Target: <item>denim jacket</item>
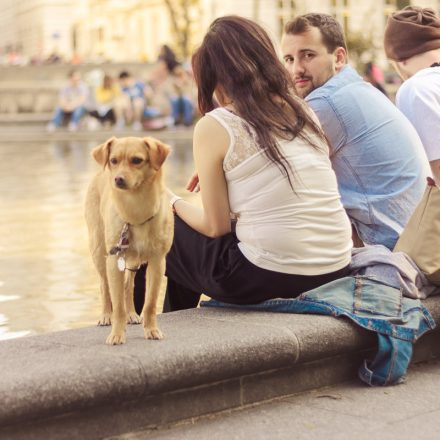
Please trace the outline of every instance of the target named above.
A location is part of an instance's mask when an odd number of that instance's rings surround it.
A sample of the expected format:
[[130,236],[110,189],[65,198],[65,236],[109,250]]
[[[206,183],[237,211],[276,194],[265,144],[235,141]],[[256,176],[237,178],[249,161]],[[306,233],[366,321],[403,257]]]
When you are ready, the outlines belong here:
[[427,309],[421,304],[420,300],[403,297],[400,290],[377,281],[361,276],[349,276],[334,281],[302,294],[298,297],[293,299],[275,299],[252,305],[232,305],[213,300],[202,302],[202,306],[231,307],[235,308],[286,313],[316,314],[347,317],[360,326],[368,330],[376,332],[378,337],[378,350],[373,361],[365,360],[358,371],[359,378],[370,385],[386,385],[400,383],[404,378],[412,356],[412,344],[428,330],[435,328],[435,322]]
[[423,193],[427,176],[431,174],[428,161],[421,142],[414,128],[401,112],[379,91],[370,84],[364,81],[351,66],[347,65],[337,74],[320,87],[311,92],[305,99],[317,115],[324,131],[330,141],[332,165],[336,174],[343,204],[360,238],[367,244],[381,244],[392,249],[406,223]]

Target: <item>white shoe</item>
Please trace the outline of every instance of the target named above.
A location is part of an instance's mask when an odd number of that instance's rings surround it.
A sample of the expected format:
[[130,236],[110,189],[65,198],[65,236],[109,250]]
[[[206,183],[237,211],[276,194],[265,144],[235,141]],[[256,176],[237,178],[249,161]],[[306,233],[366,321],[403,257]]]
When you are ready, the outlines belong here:
[[125,128],[125,122],[122,120],[118,120],[115,125],[115,130],[118,131],[123,131]]
[[138,121],[135,121],[132,125],[132,129],[135,131],[141,131],[143,127],[142,128],[142,124]]
[[53,122],[50,122],[46,127],[47,132],[51,133],[55,131],[57,127],[56,126]]
[[97,119],[93,118],[89,118],[87,121],[87,129],[90,131],[95,131],[102,127],[100,123]]
[[68,125],[68,131],[71,132],[76,132],[78,129],[78,124],[74,123],[75,122],[70,122]]

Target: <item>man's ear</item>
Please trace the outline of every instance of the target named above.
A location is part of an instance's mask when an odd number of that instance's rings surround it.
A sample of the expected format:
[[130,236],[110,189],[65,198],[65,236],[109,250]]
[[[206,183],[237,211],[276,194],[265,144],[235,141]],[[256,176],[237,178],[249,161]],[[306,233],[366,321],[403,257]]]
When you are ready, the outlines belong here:
[[155,170],[158,170],[161,166],[171,151],[171,147],[151,137],[146,137],[142,140],[144,140],[147,150],[148,148],[150,158],[150,162]]
[[335,60],[335,68],[336,72],[338,72],[346,65],[348,56],[347,57],[347,52],[345,48],[341,47],[337,47],[334,52]]
[[96,147],[92,150],[92,155],[96,162],[101,165],[102,165],[104,169],[108,162],[110,153],[110,149],[112,144],[116,139],[117,138],[113,137],[109,139],[104,143]]

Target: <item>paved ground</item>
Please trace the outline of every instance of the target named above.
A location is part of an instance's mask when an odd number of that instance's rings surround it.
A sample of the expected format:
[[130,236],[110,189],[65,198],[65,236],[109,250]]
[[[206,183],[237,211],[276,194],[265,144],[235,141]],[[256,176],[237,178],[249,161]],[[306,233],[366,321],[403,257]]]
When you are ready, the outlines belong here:
[[357,381],[279,399],[249,408],[187,421],[165,429],[138,432],[112,438],[112,440],[196,440],[200,439],[219,440],[260,440],[314,439],[337,440],[404,440],[409,439],[438,440],[440,436],[440,362],[431,362],[412,366],[406,384],[384,388],[370,388]]

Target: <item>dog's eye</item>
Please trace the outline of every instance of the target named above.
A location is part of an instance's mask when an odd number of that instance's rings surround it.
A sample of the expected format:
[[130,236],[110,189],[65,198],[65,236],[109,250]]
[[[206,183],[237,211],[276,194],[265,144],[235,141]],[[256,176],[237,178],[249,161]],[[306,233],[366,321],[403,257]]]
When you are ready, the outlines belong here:
[[118,164],[116,163],[118,162],[116,158],[112,158],[111,160],[110,158],[110,163],[114,165]]
[[136,165],[142,163],[143,160],[141,158],[137,157],[133,157],[131,160],[131,163]]

